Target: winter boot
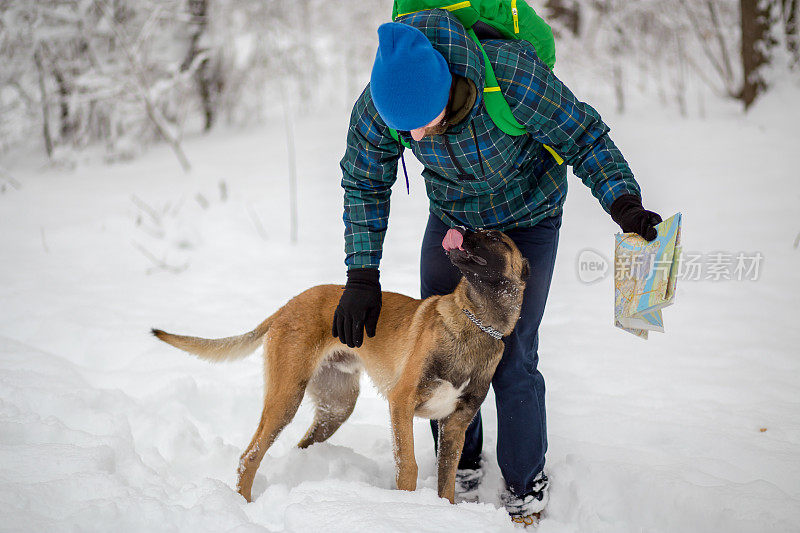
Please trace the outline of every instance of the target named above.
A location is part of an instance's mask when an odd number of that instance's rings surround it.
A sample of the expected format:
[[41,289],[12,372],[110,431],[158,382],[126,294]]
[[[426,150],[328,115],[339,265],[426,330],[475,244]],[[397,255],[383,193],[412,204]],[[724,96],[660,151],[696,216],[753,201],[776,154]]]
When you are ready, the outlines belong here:
[[484,474],[482,468],[474,469],[460,469],[456,471],[455,488],[455,497],[460,501],[474,502],[478,501],[478,490]]
[[524,527],[537,525],[542,512],[549,500],[549,482],[547,477],[542,471],[534,481],[533,489],[528,493],[522,496],[517,496],[507,489],[501,494],[501,499],[513,522],[524,526]]

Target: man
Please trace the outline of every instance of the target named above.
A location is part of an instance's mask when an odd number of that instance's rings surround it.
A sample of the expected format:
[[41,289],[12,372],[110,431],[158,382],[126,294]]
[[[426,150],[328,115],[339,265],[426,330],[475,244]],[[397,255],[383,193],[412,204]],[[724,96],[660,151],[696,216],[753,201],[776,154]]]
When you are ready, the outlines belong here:
[[[550,286],[567,186],[566,169],[553,154],[564,159],[624,231],[634,231],[652,241],[660,216],[642,208],[639,188],[625,159],[608,136],[608,128],[594,109],[579,101],[539,59],[532,45],[524,41],[489,40],[482,43],[516,120],[529,132],[519,137],[505,134],[494,123],[482,103],[485,65],[480,51],[457,18],[443,9],[414,13],[379,27],[379,46],[369,84],[356,103],[351,116],[346,152],[342,160],[347,283],[335,314],[333,334],[350,346],[361,346],[364,333],[373,336],[382,304],[378,268],[388,219],[390,188],[395,181],[402,146],[392,137],[389,128],[396,129],[422,164],[431,211],[421,249],[421,297],[451,293],[459,281],[459,272],[448,261],[441,244],[449,227],[492,228],[507,232],[530,263],[531,272],[515,332],[505,338],[506,348],[492,382],[497,404],[498,424],[497,458],[507,489],[502,501],[515,521],[531,523],[548,501],[548,480],[544,473],[546,436],[543,376],[538,371],[538,330]],[[481,479],[482,430],[480,412],[468,429],[458,472],[457,492],[474,492]]]

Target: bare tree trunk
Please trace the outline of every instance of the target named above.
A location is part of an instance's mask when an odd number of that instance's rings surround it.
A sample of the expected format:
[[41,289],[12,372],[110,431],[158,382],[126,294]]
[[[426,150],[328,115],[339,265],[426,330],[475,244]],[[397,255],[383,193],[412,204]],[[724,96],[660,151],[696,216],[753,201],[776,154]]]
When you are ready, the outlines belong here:
[[580,7],[576,2],[569,0],[548,0],[545,4],[548,14],[548,19],[561,20],[567,29],[575,36],[579,35],[581,18],[580,17]]
[[786,46],[792,57],[793,65],[800,65],[800,21],[797,20],[800,16],[800,2],[797,0],[782,0],[782,12],[784,20],[784,24],[786,40]]
[[612,62],[612,73],[616,99],[617,105],[617,112],[621,114],[625,112],[624,73],[622,63],[622,54],[624,33],[621,27],[617,26],[614,31],[614,41],[611,47],[611,52],[613,57]]
[[[191,19],[192,32],[190,46],[181,68],[184,72],[195,66],[194,79],[203,110],[204,118],[204,130],[209,132],[216,118],[217,85],[214,81],[219,72],[211,68],[211,62],[208,56],[208,50],[204,50],[201,46],[201,40],[208,27],[208,0],[188,0],[188,6]],[[194,65],[196,60],[200,61],[199,65]]]
[[615,58],[612,70],[614,83],[615,94],[617,106],[616,107],[617,112],[621,114],[625,112],[625,101],[623,73],[621,65],[619,60]]
[[50,159],[53,155],[53,142],[51,133],[48,106],[48,99],[45,80],[45,71],[42,58],[41,48],[37,48],[34,54],[34,61],[37,66],[43,122],[43,134],[46,152]]
[[59,116],[60,120],[59,135],[62,143],[69,140],[72,135],[73,129],[70,117],[69,104],[70,90],[62,72],[55,64],[52,69],[52,73],[58,87],[59,101]]
[[770,8],[771,0],[740,0],[741,14],[741,53],[744,77],[740,97],[747,111],[759,95],[764,92],[767,86],[760,69],[769,62],[768,49],[771,45],[769,33],[770,27]]
[[298,238],[298,210],[297,187],[297,170],[294,131],[294,126],[292,112],[291,98],[283,82],[281,82],[281,93],[284,112],[284,118],[287,147],[289,178],[290,235],[290,242],[296,245]]
[[730,85],[733,81],[734,77],[732,65],[728,51],[728,47],[723,34],[715,0],[707,0],[707,7],[712,22],[714,34],[719,47],[726,80]]
[[686,85],[686,77],[685,73],[686,67],[686,54],[684,49],[683,42],[680,35],[676,35],[677,59],[677,74],[674,81],[676,98],[681,115],[685,117],[688,115],[688,108],[686,98],[686,94],[687,90]]

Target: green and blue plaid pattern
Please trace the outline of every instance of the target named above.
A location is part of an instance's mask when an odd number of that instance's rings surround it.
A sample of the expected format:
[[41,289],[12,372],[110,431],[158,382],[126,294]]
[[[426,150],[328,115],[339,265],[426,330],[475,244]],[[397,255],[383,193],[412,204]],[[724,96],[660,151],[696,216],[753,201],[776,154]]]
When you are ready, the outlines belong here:
[[[592,107],[578,100],[538,58],[532,45],[524,41],[488,40],[483,46],[495,70],[500,87],[516,118],[530,133],[516,137],[505,134],[493,123],[479,96],[469,117],[443,134],[414,141],[407,132],[399,132],[422,165],[431,211],[450,226],[461,225],[471,228],[493,228],[502,230],[535,226],[541,219],[561,213],[567,190],[566,166],[557,164],[542,144],[551,146],[589,188],[607,212],[616,198],[625,194],[641,194],[627,162],[608,135],[609,129]],[[402,148],[391,136],[373,104],[368,85],[355,104],[351,117],[346,151],[341,163],[343,175],[346,266],[350,268],[378,267],[388,220],[391,188],[396,179],[397,164]],[[460,22],[447,11],[432,10],[397,19],[421,30],[448,62],[453,73],[471,79],[481,95],[484,86],[482,59],[478,48],[469,38]]]

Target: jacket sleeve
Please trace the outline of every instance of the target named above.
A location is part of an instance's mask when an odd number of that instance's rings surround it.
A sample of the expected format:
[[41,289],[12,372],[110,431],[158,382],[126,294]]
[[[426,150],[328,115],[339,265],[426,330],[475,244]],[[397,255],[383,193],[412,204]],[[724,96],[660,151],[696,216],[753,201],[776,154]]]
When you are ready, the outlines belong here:
[[348,269],[368,267],[378,268],[382,253],[382,248],[388,222],[391,188],[396,179],[397,164],[402,148],[390,135],[388,128],[378,114],[367,86],[353,108],[347,138],[346,152],[340,163],[342,171],[342,186],[344,190],[345,260]]
[[534,51],[520,45],[513,51],[520,59],[497,73],[499,83],[503,88],[514,116],[536,140],[551,147],[573,168],[573,172],[589,187],[606,212],[610,212],[610,205],[619,197],[626,194],[640,195],[640,189],[626,160],[609,136],[610,129],[593,107],[579,100],[536,56]]

